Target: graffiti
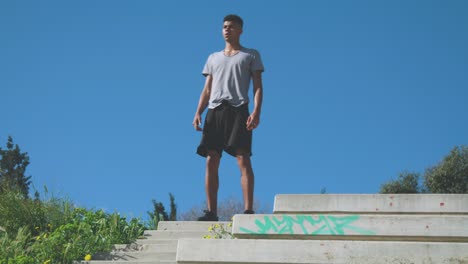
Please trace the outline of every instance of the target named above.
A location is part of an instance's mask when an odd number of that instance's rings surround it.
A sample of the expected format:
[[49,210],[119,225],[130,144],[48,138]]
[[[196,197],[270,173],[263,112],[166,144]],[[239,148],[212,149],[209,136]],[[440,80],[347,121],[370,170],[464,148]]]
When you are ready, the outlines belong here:
[[360,219],[359,215],[342,216],[320,215],[285,215],[281,216],[264,216],[262,220],[257,218],[254,222],[258,230],[250,230],[241,226],[239,231],[249,234],[292,234],[315,235],[344,235],[348,234],[365,235],[375,235],[375,232],[353,225]]

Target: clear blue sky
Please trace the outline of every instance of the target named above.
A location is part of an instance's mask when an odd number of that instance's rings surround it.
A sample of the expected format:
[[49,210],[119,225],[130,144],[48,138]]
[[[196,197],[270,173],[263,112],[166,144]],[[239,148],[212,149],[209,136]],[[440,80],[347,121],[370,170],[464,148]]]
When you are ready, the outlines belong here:
[[[468,2],[460,0],[444,1],[109,1],[12,1],[0,1],[0,142],[3,148],[10,134],[32,160],[27,172],[36,188],[42,191],[44,184],[54,194],[68,196],[79,206],[119,212],[124,215],[145,217],[153,198],[168,204],[168,193],[173,192],[181,213],[204,200],[204,159],[194,153],[200,137],[191,124],[204,80],[201,71],[208,55],[225,47],[221,34],[222,18],[229,13],[239,14],[245,21],[242,45],[260,50],[266,69],[264,76],[264,104],[261,124],[254,134],[253,161],[256,178],[256,198],[272,207],[275,193],[319,193],[323,186],[330,193],[377,193],[381,185],[404,171],[424,172],[427,167],[440,161],[453,147],[468,144]],[[238,168],[233,158],[225,154],[220,170],[221,182],[220,199],[232,196],[241,197]]]

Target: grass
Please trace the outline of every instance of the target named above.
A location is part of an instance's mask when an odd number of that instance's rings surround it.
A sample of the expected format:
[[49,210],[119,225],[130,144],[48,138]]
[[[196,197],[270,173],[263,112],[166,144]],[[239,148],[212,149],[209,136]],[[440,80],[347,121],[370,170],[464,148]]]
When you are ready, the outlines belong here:
[[59,263],[66,264],[92,257],[97,252],[109,252],[114,244],[127,244],[133,242],[142,235],[146,228],[140,219],[133,218],[128,220],[117,213],[110,214],[103,211],[76,207],[67,199],[54,197],[42,200],[25,198],[20,194],[13,192],[0,193],[0,264],[46,264]]

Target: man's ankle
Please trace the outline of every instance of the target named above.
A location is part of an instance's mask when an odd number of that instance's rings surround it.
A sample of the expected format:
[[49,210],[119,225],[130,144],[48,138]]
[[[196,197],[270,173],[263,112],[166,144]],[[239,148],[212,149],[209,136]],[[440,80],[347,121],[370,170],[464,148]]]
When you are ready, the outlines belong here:
[[198,221],[219,221],[219,220],[218,216],[214,213],[208,210],[205,210],[204,213],[206,213],[202,216],[198,218]]

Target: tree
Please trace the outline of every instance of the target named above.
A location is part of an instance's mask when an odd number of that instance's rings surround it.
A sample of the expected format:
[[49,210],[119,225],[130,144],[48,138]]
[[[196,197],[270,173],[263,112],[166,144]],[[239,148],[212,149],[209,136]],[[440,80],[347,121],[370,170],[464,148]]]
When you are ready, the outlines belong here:
[[157,202],[157,201],[153,199],[152,201],[153,205],[153,211],[151,212],[147,212],[148,215],[150,220],[149,221],[149,228],[152,229],[157,229],[158,223],[161,221],[176,221],[177,215],[177,206],[175,203],[175,198],[173,194],[169,192],[170,202],[170,211],[171,209],[169,216],[162,202]]
[[460,147],[454,147],[447,156],[445,156],[441,162],[435,166],[428,168],[424,175],[424,184],[428,191],[432,193],[468,193],[468,146],[462,146]]
[[26,169],[29,164],[29,157],[27,152],[22,153],[18,145],[13,143],[13,140],[11,136],[9,136],[7,141],[6,150],[0,148],[0,192],[4,192],[8,190],[12,190],[20,192],[26,199],[29,193],[29,189],[30,181],[31,176],[25,176]]
[[173,194],[171,193],[169,193],[170,201],[170,210],[169,221],[176,221],[177,219],[177,205],[175,203],[175,198]]
[[397,180],[393,180],[387,183],[381,185],[380,189],[380,193],[385,194],[394,193],[392,194],[401,193],[418,193],[420,192],[419,181],[419,173],[414,173],[404,172],[399,174],[399,176]]
[[401,173],[398,179],[384,184],[380,187],[380,193],[417,193],[421,192],[436,193],[468,193],[468,146],[461,145],[463,146],[453,148],[448,155],[443,158],[437,165],[427,168],[424,174],[424,180],[423,185],[419,188],[419,173]]

